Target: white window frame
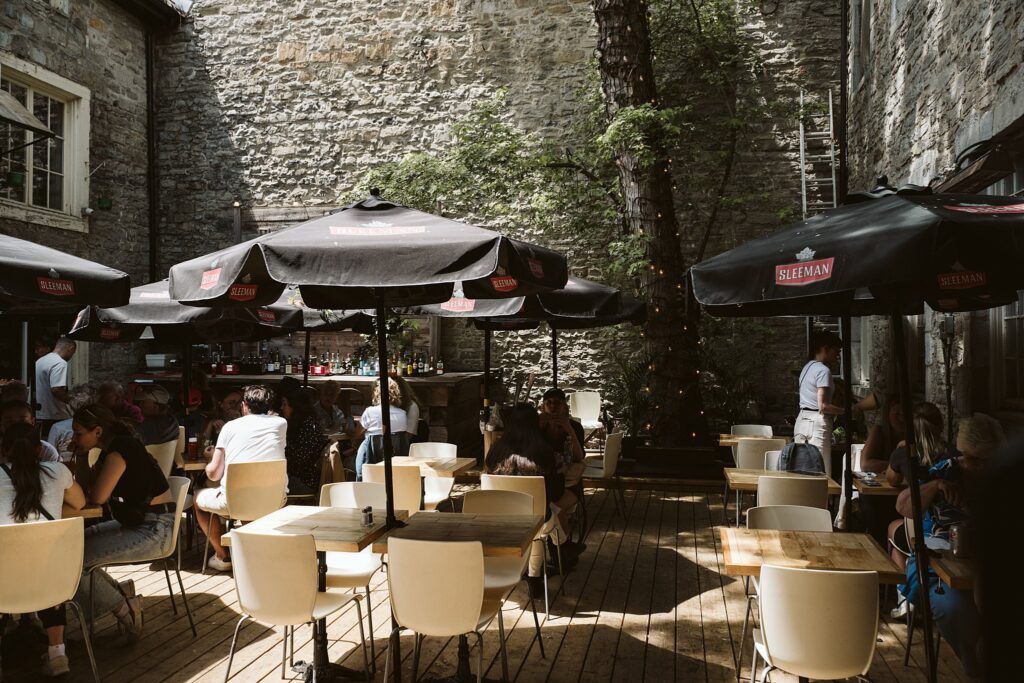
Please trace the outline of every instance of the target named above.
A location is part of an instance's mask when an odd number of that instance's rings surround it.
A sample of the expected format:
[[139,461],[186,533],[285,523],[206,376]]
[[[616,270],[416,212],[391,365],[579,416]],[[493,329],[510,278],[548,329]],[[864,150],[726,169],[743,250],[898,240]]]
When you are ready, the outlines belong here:
[[856,93],[866,78],[871,66],[874,43],[872,33],[874,26],[874,0],[855,0],[850,6],[850,29],[851,39],[848,44],[850,53],[850,85],[851,93]]
[[0,51],[0,75],[8,79],[28,86],[37,92],[65,103],[64,143],[64,177],[63,208],[59,210],[36,206],[0,197],[0,218],[80,232],[88,232],[88,220],[82,216],[82,208],[89,205],[89,154],[91,93],[88,88],[53,73],[37,65],[18,58],[5,51]]

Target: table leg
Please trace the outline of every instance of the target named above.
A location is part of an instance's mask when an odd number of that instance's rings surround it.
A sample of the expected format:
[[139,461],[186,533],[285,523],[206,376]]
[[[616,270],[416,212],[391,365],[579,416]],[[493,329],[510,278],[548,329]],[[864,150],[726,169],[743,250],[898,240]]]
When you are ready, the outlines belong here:
[[[320,619],[315,622],[313,627],[314,657],[312,665],[306,662],[296,662],[292,668],[295,673],[303,673],[307,682],[313,681],[314,668],[316,673],[315,677],[318,682],[332,681],[340,679],[351,680],[362,680],[366,678],[366,673],[347,668],[330,661],[328,653],[328,643],[326,619]],[[326,553],[322,551],[317,551],[318,577],[318,590],[326,593],[326,576],[327,570]]]
[[474,679],[470,670],[468,638],[465,634],[459,636],[458,653],[458,662],[456,674],[456,680],[462,683],[468,683]]

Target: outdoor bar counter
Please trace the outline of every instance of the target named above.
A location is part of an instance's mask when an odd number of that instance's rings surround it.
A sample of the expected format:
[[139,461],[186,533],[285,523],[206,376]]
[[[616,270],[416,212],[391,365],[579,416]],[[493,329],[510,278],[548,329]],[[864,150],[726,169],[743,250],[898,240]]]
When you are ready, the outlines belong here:
[[[429,426],[431,440],[457,444],[460,457],[482,457],[483,445],[479,424],[480,390],[483,376],[482,372],[450,372],[439,375],[404,377],[427,409],[422,417]],[[363,400],[352,399],[353,406],[370,406],[373,391],[380,380],[375,376],[332,375],[328,376],[309,376],[309,384],[315,387],[331,379],[343,388],[356,389]],[[275,387],[286,374],[269,373],[260,375],[229,374],[212,376],[208,379],[215,394],[222,395],[226,387],[240,388],[246,384],[263,383]],[[180,374],[176,372],[166,373],[152,371],[133,375],[133,381],[152,381],[166,385],[173,395],[179,392]],[[288,375],[301,382],[303,375]]]

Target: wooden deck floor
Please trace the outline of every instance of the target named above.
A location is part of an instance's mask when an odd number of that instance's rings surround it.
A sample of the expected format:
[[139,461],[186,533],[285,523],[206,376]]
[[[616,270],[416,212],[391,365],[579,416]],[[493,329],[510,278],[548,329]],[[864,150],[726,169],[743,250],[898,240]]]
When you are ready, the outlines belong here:
[[[515,594],[505,610],[510,672],[515,681],[735,681],[733,654],[738,642],[744,607],[742,582],[721,574],[721,555],[715,526],[722,522],[721,493],[697,487],[677,491],[627,490],[628,520],[614,519],[611,495],[603,490],[587,490],[588,507],[593,525],[585,552],[552,605],[551,619],[541,625],[547,658],[540,658],[531,615],[523,610],[525,587]],[[121,645],[109,616],[98,624],[95,645],[101,673],[106,683],[223,680],[231,634],[238,616],[233,580],[226,574],[200,575],[198,552],[192,552],[183,575],[200,636],[193,640],[183,613],[173,615],[162,573],[144,567],[117,571],[118,578],[133,578],[145,602],[145,635],[132,648]],[[243,627],[232,671],[232,681],[275,681],[280,677],[281,631],[250,623]],[[916,637],[910,667],[902,666],[905,626],[882,622],[871,678],[876,682],[926,681],[922,671],[924,653]],[[353,609],[338,615],[329,626],[332,659],[362,669],[362,657],[351,642],[359,637]],[[373,583],[373,616],[378,670],[377,681],[382,679],[385,645],[389,624],[386,579],[381,573]],[[455,670],[456,640],[426,639],[420,667],[421,674],[444,676]],[[91,681],[91,675],[77,628],[68,628],[73,671],[68,681]],[[484,649],[487,675],[498,679],[501,674],[496,623],[486,634]],[[944,643],[940,658],[940,680],[961,681],[959,662]],[[295,640],[298,658],[311,659],[310,629],[300,629]],[[35,672],[7,671],[5,682],[39,680]],[[406,681],[411,673],[412,637],[403,636]],[[744,673],[749,677],[750,645],[742,656]],[[789,681],[785,675],[775,675],[773,681]]]

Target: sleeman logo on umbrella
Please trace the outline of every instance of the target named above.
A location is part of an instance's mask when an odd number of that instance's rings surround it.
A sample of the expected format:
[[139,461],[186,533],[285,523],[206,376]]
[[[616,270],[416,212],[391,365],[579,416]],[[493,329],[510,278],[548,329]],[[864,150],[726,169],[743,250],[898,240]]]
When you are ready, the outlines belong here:
[[833,271],[834,257],[823,259],[813,260],[816,252],[806,247],[795,255],[799,263],[780,265],[775,266],[775,284],[783,286],[802,286],[831,279]]
[[61,278],[59,273],[56,269],[52,268],[48,272],[48,277],[37,276],[37,285],[40,292],[45,294],[57,296],[71,296],[75,294],[74,281]]
[[331,235],[339,235],[378,236],[412,234],[424,233],[426,229],[425,226],[396,226],[391,223],[377,220],[374,220],[369,222],[360,224],[360,226],[330,226],[329,229]]

